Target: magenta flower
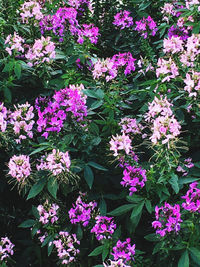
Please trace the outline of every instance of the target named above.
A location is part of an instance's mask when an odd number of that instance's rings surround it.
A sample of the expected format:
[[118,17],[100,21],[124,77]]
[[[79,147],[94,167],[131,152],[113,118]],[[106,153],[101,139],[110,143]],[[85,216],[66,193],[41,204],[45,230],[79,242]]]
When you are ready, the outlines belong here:
[[5,108],[4,103],[0,103],[0,130],[1,132],[5,132],[7,127],[8,115],[8,111],[6,107]]
[[122,11],[121,11],[114,16],[114,20],[113,24],[117,26],[121,29],[128,28],[132,26],[133,24],[133,18],[129,16],[130,14],[130,12],[126,10]]
[[57,221],[58,221],[57,211],[59,208],[60,207],[56,204],[49,204],[48,200],[43,204],[45,205],[39,205],[37,208],[37,209],[39,213],[40,217],[39,221],[44,225],[49,224],[49,223],[53,224]]
[[160,209],[157,205],[155,209],[156,221],[153,222],[152,225],[156,229],[156,234],[158,234],[162,237],[166,235],[168,233],[173,232],[178,233],[178,232],[180,229],[180,223],[182,222],[181,218],[180,207],[177,203],[173,206],[167,203],[166,202],[165,205],[160,207]]
[[126,241],[122,242],[123,241],[118,240],[115,247],[113,247],[113,253],[110,254],[113,255],[115,261],[121,259],[122,259],[124,263],[128,263],[130,261],[134,261],[135,249],[135,244],[131,246],[131,239],[129,238],[127,238]]
[[89,202],[88,204],[84,202],[83,202],[81,197],[85,196],[85,194],[81,194],[77,199],[75,204],[72,204],[73,208],[70,209],[68,213],[69,214],[70,222],[73,224],[82,223],[84,227],[88,225],[91,218],[92,213],[95,208],[97,205],[97,203],[93,201],[94,202]]
[[140,34],[141,32],[141,37],[142,35],[145,40],[148,36],[148,34],[152,34],[150,35],[155,36],[156,33],[158,29],[156,24],[154,20],[149,16],[146,18],[144,18],[139,21],[134,22],[136,23],[136,25],[135,30],[139,32]]
[[196,212],[200,213],[200,190],[198,187],[197,189],[198,182],[195,182],[190,184],[190,188],[187,192],[185,196],[181,197],[186,200],[185,201],[182,205],[182,206],[184,209],[189,211],[193,213]]
[[113,221],[113,217],[99,216],[98,216],[95,218],[96,222],[95,226],[91,229],[91,233],[95,233],[97,240],[108,239],[112,238],[112,234],[113,234],[116,228],[116,224]]

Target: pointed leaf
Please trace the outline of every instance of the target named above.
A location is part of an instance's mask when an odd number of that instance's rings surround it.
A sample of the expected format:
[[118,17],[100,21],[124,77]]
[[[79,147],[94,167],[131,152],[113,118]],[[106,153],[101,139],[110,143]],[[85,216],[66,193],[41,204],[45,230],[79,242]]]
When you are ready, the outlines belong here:
[[91,189],[93,184],[94,178],[93,172],[91,168],[87,165],[86,165],[84,169],[84,177],[90,189]]
[[46,181],[46,179],[42,179],[40,180],[35,184],[33,185],[29,192],[27,199],[28,200],[38,195],[43,189],[45,185]]
[[108,213],[108,215],[113,216],[118,216],[128,212],[128,211],[132,210],[135,206],[135,204],[126,204],[124,205],[123,205]]
[[189,257],[188,252],[186,249],[181,256],[178,263],[178,267],[189,267]]
[[58,187],[58,185],[57,180],[52,177],[51,177],[48,182],[47,187],[48,190],[51,195],[55,198],[56,198]]
[[98,247],[93,250],[88,256],[95,256],[100,255],[103,251],[104,246],[102,245]]

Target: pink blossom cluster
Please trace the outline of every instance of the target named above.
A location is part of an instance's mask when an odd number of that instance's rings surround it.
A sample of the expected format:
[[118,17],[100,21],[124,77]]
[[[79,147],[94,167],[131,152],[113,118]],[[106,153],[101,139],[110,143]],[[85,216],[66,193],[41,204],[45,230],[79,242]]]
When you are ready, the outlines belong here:
[[161,140],[163,145],[164,144],[168,144],[169,147],[170,140],[174,140],[180,133],[181,126],[174,116],[172,111],[171,108],[172,104],[168,101],[166,97],[163,99],[162,95],[159,100],[156,96],[151,104],[150,102],[149,105],[149,110],[145,116],[147,121],[152,123],[151,131],[152,129],[153,134],[150,138],[150,140],[154,143],[152,144],[157,144],[159,140]]
[[126,241],[123,242],[119,240],[117,241],[116,246],[113,247],[113,253],[110,254],[113,255],[115,261],[120,259],[123,260],[124,263],[126,263],[130,261],[132,262],[134,261],[135,249],[135,244],[133,245],[131,245],[131,239],[129,238],[127,238]]
[[170,56],[169,60],[166,60],[162,58],[159,58],[157,64],[158,68],[156,70],[156,74],[157,78],[162,77],[162,82],[168,81],[168,82],[172,79],[178,76],[179,75],[179,71],[178,68],[175,63]]
[[24,155],[20,155],[18,156],[14,155],[10,160],[8,164],[9,172],[8,174],[12,176],[12,177],[17,179],[18,182],[24,182],[26,178],[30,175],[31,171],[31,168],[29,160],[29,156]]
[[196,98],[200,91],[200,72],[196,72],[193,70],[192,69],[191,73],[186,73],[186,79],[185,77],[184,82],[186,85],[184,88],[184,89],[187,93],[188,91],[189,97],[193,97]]
[[20,15],[24,24],[25,22],[26,24],[30,23],[29,19],[32,18],[33,18],[38,21],[40,21],[43,17],[42,11],[41,13],[42,8],[38,2],[39,1],[33,0],[35,1],[25,1],[20,9]]
[[163,49],[164,47],[163,52],[166,53],[171,53],[173,54],[178,53],[184,51],[184,46],[183,48],[184,43],[182,39],[180,37],[176,37],[172,36],[171,38],[167,38],[167,39],[165,38],[163,42]]
[[98,78],[103,77],[105,78],[107,82],[117,77],[117,76],[119,69],[124,68],[124,74],[127,75],[131,73],[133,71],[135,71],[135,65],[134,63],[136,59],[134,58],[130,52],[126,52],[128,53],[120,53],[115,55],[111,58],[104,59],[102,60],[98,59],[96,63],[94,64],[94,68],[92,72],[94,80],[95,79],[100,79]]
[[84,15],[83,14],[83,12],[88,8],[90,11],[91,13],[93,10],[93,8],[90,0],[68,0],[68,5],[69,5],[74,8],[78,11],[78,16]]
[[170,15],[175,16],[176,14],[176,10],[174,5],[170,3],[165,3],[163,7],[161,9],[161,13],[168,16]]
[[182,40],[184,41],[188,39],[189,35],[189,31],[187,31],[191,28],[187,27],[187,29],[183,26],[184,24],[185,23],[183,18],[182,17],[178,20],[177,25],[178,26],[174,26],[174,25],[169,28],[168,32],[168,36],[171,40],[172,37],[179,37],[181,41]]
[[186,202],[182,203],[182,207],[186,210],[187,210],[193,213],[196,212],[200,213],[200,189],[196,186],[198,186],[198,182],[194,182],[190,184],[190,188],[187,192],[185,196],[181,197],[186,200],[184,201]]
[[182,174],[182,176],[187,176],[188,174],[188,169],[192,168],[193,166],[194,168],[194,164],[192,162],[192,158],[188,158],[184,160],[184,164],[183,168],[181,165],[178,166],[176,170],[178,171],[176,172],[181,172]]
[[180,57],[180,61],[182,62],[183,66],[192,67],[196,66],[195,65],[195,62],[198,62],[198,57],[200,53],[200,34],[192,34],[187,40],[186,45],[185,43],[186,50],[182,53]]
[[55,246],[57,250],[57,254],[62,264],[64,264],[67,266],[71,263],[75,261],[75,256],[81,252],[75,247],[78,245],[80,245],[80,242],[77,238],[75,234],[70,235],[68,232],[60,231],[58,237],[57,235],[57,240],[54,240],[53,243]]
[[200,1],[198,0],[189,0],[185,1],[186,8],[190,10],[191,10],[192,6],[197,6],[198,8],[199,13],[200,11]]
[[95,218],[96,222],[94,226],[91,230],[91,233],[95,233],[97,240],[108,239],[112,238],[112,234],[113,234],[116,228],[116,225],[113,220],[113,217],[110,217],[102,216],[99,215]]
[[69,214],[70,222],[73,224],[82,223],[84,227],[88,225],[92,215],[93,210],[94,210],[97,205],[97,203],[93,201],[88,203],[83,202],[82,197],[86,196],[84,195],[86,194],[81,194],[77,199],[75,203],[76,204],[72,204],[73,208],[70,209],[68,213]]
[[156,33],[158,29],[156,24],[154,20],[149,16],[146,18],[144,18],[139,21],[134,22],[136,23],[136,25],[135,30],[139,32],[144,38],[145,40],[148,36],[148,34],[152,34],[150,35],[155,36]]
[[130,12],[126,10],[121,11],[114,16],[114,20],[113,24],[120,28],[121,29],[128,28],[132,26],[133,24],[133,19],[130,15]]
[[38,238],[41,243],[43,243],[46,238],[48,235],[48,234],[46,231],[43,235],[41,231],[42,230],[38,230],[37,232]]
[[42,20],[40,22],[41,33],[44,34],[46,30],[47,31],[51,31],[56,35],[60,37],[60,41],[63,41],[63,37],[67,30],[69,30],[71,26],[72,28],[72,33],[73,31],[75,26],[78,25],[77,16],[77,12],[75,8],[71,7],[62,7],[64,8],[59,8],[54,15],[50,15],[44,16]]
[[57,211],[59,208],[59,206],[58,205],[54,203],[52,205],[47,201],[43,204],[45,205],[39,205],[37,208],[37,209],[39,213],[40,219],[39,217],[39,222],[40,222],[44,225],[49,223],[53,224],[57,221],[58,221]]
[[177,203],[173,206],[172,206],[168,203],[165,202],[165,205],[160,207],[160,209],[157,205],[155,208],[155,211],[156,221],[153,222],[152,225],[156,229],[156,234],[158,234],[162,237],[163,237],[168,233],[173,232],[178,233],[178,232],[180,229],[180,223],[182,222],[181,218],[180,207]]
[[119,156],[120,150],[123,154],[124,152],[128,155],[132,149],[131,140],[129,136],[130,135],[125,135],[124,133],[121,135],[112,136],[110,143],[109,141],[110,146],[110,150],[115,152],[114,153],[113,155],[116,157]]
[[139,123],[138,123],[136,119],[134,119],[127,117],[123,117],[125,118],[122,118],[119,124],[121,127],[121,132],[126,135],[127,134],[132,134],[136,135],[137,134],[141,134],[144,127]]
[[55,50],[55,46],[54,42],[52,42],[50,37],[46,37],[46,38],[42,36],[41,39],[37,39],[32,47],[29,47],[29,49],[27,53],[25,54],[25,58],[29,60],[28,64],[31,68],[33,65],[37,65],[41,63],[48,62],[48,63],[53,59],[55,58],[56,54]]
[[9,237],[1,237],[0,242],[0,263],[5,262],[6,262],[8,258],[14,254],[14,253],[13,249],[15,245],[13,244],[12,243],[8,238]]
[[8,114],[8,110],[7,109],[4,105],[4,103],[0,103],[0,130],[1,132],[5,132],[7,127]]
[[11,57],[12,53],[22,52],[23,54],[24,50],[23,43],[24,43],[24,39],[21,37],[15,32],[14,31],[14,35],[9,34],[6,39],[5,42],[5,43],[7,46],[5,49]]
[[55,176],[61,173],[69,170],[71,163],[70,159],[69,154],[70,153],[66,152],[65,153],[55,149],[53,149],[51,153],[46,156],[43,156],[40,161],[40,165],[36,165],[37,170],[47,170],[51,172]]
[[140,167],[132,166],[126,166],[126,167],[123,172],[123,177],[121,182],[120,183],[121,185],[125,187],[129,187],[129,194],[130,196],[137,191],[139,190],[137,189],[143,188],[145,185],[146,180],[147,182],[146,174],[146,170],[144,170]]
[[[38,111],[38,118],[37,123],[38,127],[37,128],[38,132],[45,132],[41,135],[48,139],[49,132],[60,132],[63,127],[64,127],[64,123],[67,119],[71,118],[72,120],[81,121],[87,116],[87,111],[86,100],[87,96],[83,94],[84,85],[69,85],[69,87],[61,90],[57,92],[53,95],[52,99],[42,98],[41,97],[36,100],[36,108]],[[44,103],[45,107],[43,109]]]
[[33,126],[35,122],[33,119],[34,117],[34,108],[30,104],[26,102],[26,104],[19,104],[16,106],[15,107],[15,111],[10,114],[10,124],[13,125],[13,129],[14,133],[17,137],[17,139],[15,140],[17,143],[21,143],[21,141],[26,139],[29,138],[33,138]]

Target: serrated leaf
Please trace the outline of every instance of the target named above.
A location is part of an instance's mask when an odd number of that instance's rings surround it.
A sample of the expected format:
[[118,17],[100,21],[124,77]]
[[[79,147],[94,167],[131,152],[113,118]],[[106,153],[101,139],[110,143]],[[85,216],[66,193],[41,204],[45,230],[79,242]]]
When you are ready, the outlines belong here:
[[33,185],[29,192],[27,199],[28,200],[38,195],[43,189],[45,185],[46,181],[46,179],[42,179],[40,180],[35,184]]
[[28,220],[27,220],[20,224],[18,227],[23,228],[28,228],[33,226],[36,222],[35,220],[30,219]]
[[91,161],[87,163],[89,164],[87,165],[89,165],[94,168],[100,170],[104,171],[108,171],[109,170],[104,167],[96,163],[96,162]]
[[128,211],[132,210],[135,206],[135,204],[126,204],[124,205],[123,205],[108,213],[108,215],[113,216],[118,216],[128,212]]
[[84,177],[90,189],[91,189],[93,184],[94,178],[93,172],[91,168],[87,165],[84,167]]
[[57,180],[52,177],[51,177],[48,182],[47,187],[48,190],[51,195],[55,198],[56,198],[58,187],[58,185]]
[[103,251],[104,246],[102,245],[98,247],[93,250],[88,256],[91,256],[89,257],[94,256],[100,255]]

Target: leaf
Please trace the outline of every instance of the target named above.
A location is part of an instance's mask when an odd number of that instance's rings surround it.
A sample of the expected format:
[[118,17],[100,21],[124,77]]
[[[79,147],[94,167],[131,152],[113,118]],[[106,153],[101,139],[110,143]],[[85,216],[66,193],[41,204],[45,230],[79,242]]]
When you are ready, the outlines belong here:
[[46,181],[46,179],[42,179],[40,180],[32,186],[32,187],[29,192],[27,199],[28,200],[38,195],[43,189],[45,185]]
[[18,227],[23,228],[28,228],[33,226],[36,222],[35,220],[30,219],[28,220],[27,220],[20,224]]
[[106,258],[109,252],[109,246],[106,245],[108,244],[105,244],[103,249],[102,256],[102,260],[103,262]]
[[51,177],[48,182],[47,187],[48,190],[51,195],[55,198],[56,198],[58,187],[58,185],[57,180],[52,177]]
[[104,245],[102,245],[98,247],[93,250],[88,256],[95,256],[100,255],[103,251]]
[[135,217],[139,215],[142,211],[145,201],[143,201],[136,206],[134,208],[131,214],[131,219],[132,221],[133,217]]
[[87,163],[89,164],[87,165],[89,165],[94,168],[100,170],[104,171],[108,171],[109,170],[100,165],[95,162],[91,161]]
[[29,155],[30,156],[34,154],[36,154],[48,148],[49,147],[45,145],[45,146],[40,147],[31,152]]
[[118,216],[128,212],[129,211],[135,207],[135,204],[127,204],[123,205],[108,213],[108,215],[113,216]]
[[178,263],[178,267],[189,267],[189,257],[188,252],[186,249],[181,256]]
[[136,195],[131,195],[133,196],[128,196],[126,197],[127,201],[131,202],[132,203],[138,203],[142,201],[143,199],[144,201],[144,198],[140,196]]
[[93,172],[91,168],[87,165],[84,167],[84,177],[90,189],[91,189],[93,184],[94,178]]
[[179,190],[178,180],[178,176],[176,174],[172,174],[172,176],[170,177],[172,177],[169,181],[169,182],[171,185],[176,194],[178,194]]
[[143,237],[145,238],[145,239],[149,241],[155,241],[153,242],[158,241],[159,241],[158,235],[154,233],[150,234],[147,235]]
[[92,110],[99,108],[103,103],[103,102],[101,99],[100,101],[96,101],[92,103],[89,109]]
[[6,87],[3,88],[4,96],[8,103],[9,102],[10,103],[12,99],[12,94],[10,89]]
[[152,208],[151,201],[147,199],[146,198],[145,205],[145,206],[147,210],[151,215],[152,212]]
[[17,62],[15,65],[14,70],[15,74],[19,80],[21,76],[21,64]]
[[105,216],[107,212],[107,207],[106,203],[104,199],[101,199],[99,205],[100,214],[103,216]]
[[191,247],[190,249],[189,247],[190,254],[194,262],[198,264],[200,263],[200,252],[197,248],[193,247]]
[[180,186],[181,185],[191,183],[195,181],[198,181],[200,178],[192,178],[187,177],[183,178],[180,178],[178,182]]
[[49,242],[48,249],[48,256],[50,256],[52,252],[54,245],[54,243],[52,241],[50,244]]

